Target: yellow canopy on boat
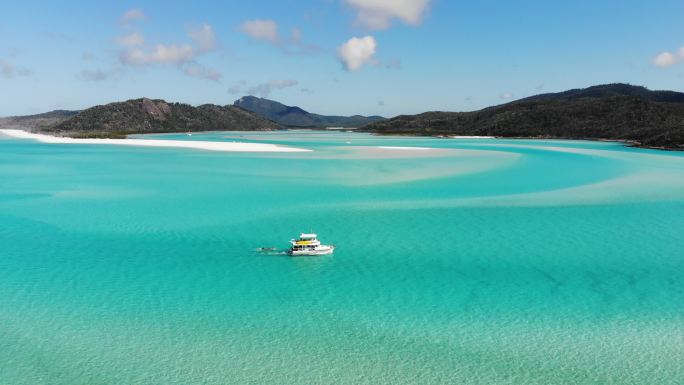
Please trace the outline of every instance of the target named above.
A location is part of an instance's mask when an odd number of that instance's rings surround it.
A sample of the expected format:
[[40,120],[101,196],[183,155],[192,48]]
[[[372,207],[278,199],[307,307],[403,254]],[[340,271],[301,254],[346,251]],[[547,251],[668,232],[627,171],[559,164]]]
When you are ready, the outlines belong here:
[[296,241],[295,245],[308,245],[312,243],[309,241]]

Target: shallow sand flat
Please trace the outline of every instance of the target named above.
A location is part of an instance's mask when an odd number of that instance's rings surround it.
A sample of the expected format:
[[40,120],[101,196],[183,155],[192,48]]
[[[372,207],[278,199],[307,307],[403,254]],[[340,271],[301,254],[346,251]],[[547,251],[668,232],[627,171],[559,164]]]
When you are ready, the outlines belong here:
[[[606,150],[605,148],[599,149],[594,149],[571,147],[567,147],[551,145],[541,141],[540,144],[525,144],[503,143],[495,143],[477,144],[481,147],[484,146],[489,147],[500,148],[505,147],[510,148],[525,149],[566,153],[583,155],[604,157],[608,158],[623,159],[636,156],[631,153],[627,156],[623,153],[612,150]],[[638,156],[647,156],[651,154],[638,154]]]
[[661,201],[677,201],[684,195],[684,181],[678,180],[675,173],[652,171],[648,172],[640,172],[594,183],[553,190],[518,194],[447,199],[390,201],[379,203],[375,201],[366,203],[365,209],[424,209],[466,207],[555,207],[612,205],[627,204]]
[[10,129],[0,129],[0,133],[14,138],[38,140],[43,143],[58,144],[95,144],[118,145],[176,148],[186,148],[213,151],[236,152],[308,152],[312,150],[291,147],[288,147],[265,143],[214,142],[208,141],[161,140],[155,139],[81,139],[62,137],[31,133],[22,130]]
[[[549,142],[554,145],[615,154],[615,158],[583,153],[481,145],[485,143],[544,144],[536,141],[455,140],[328,133],[328,141],[313,131],[308,141],[303,133],[272,132],[251,134],[275,145],[310,148],[310,153],[227,153],[178,149],[72,146],[0,138],[0,246],[0,383],[14,385],[95,383],[122,384],[217,385],[250,383],[421,384],[427,383],[492,384],[670,384],[683,377],[681,321],[684,317],[684,238],[684,154],[622,148],[618,144]],[[338,247],[331,257],[297,259],[254,252],[257,247],[284,247],[298,231],[314,231]],[[250,142],[235,132],[236,139],[223,139],[223,133],[135,137],[141,139]],[[382,150],[375,146],[431,147],[445,156],[425,156],[434,150]],[[368,251],[369,242],[383,246]]]
[[417,151],[425,150],[429,150],[432,148],[424,147],[418,147],[398,146],[376,146],[376,148],[390,150],[419,150]]
[[409,147],[387,146],[344,146],[337,148],[349,152],[346,154],[337,154],[337,158],[375,159],[374,158],[382,159],[403,158],[424,158],[447,157],[467,158],[490,157],[502,157],[515,158],[519,156],[510,152],[500,151],[498,149],[488,150],[472,149],[450,148],[426,147]]
[[450,157],[462,155],[461,150],[457,150],[448,148],[414,147],[373,146],[352,146],[346,145],[337,148],[348,153],[345,154],[337,154],[337,156],[342,158],[371,159],[376,158],[380,159],[403,158],[416,158],[439,157]]
[[[354,147],[331,147],[334,152],[317,151],[306,158],[295,156],[287,158],[322,161],[320,172],[315,179],[316,183],[325,183],[350,186],[365,186],[422,181],[432,179],[449,178],[510,167],[521,158],[520,154],[493,151],[429,148],[423,151],[403,151],[385,150],[367,146],[358,146]],[[282,168],[270,167],[253,171],[252,175],[262,178],[311,178],[310,169],[303,167]],[[340,149],[346,151],[341,154]],[[401,162],[400,166],[395,162]]]
[[[301,178],[307,180],[307,184],[315,185],[328,184],[339,186],[369,186],[408,182],[470,174],[509,167],[521,158],[520,154],[494,150],[439,148],[430,147],[420,151],[383,149],[376,146],[335,146],[314,147],[314,152],[282,155],[290,160],[300,162],[318,161],[316,176],[312,175],[309,163],[301,163],[295,167],[284,167],[279,164],[271,164],[267,166],[246,168],[240,165],[230,171],[237,174],[265,179],[280,180],[284,178],[294,180]],[[227,165],[222,165],[224,171]],[[270,158],[277,155],[269,155]]]

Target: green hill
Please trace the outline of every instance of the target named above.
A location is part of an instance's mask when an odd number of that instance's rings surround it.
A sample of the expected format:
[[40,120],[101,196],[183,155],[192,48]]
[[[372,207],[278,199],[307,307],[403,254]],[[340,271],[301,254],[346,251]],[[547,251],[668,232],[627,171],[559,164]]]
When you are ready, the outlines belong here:
[[556,93],[543,94],[472,112],[428,112],[416,115],[403,115],[383,121],[372,123],[362,127],[362,131],[387,134],[444,135],[465,135],[538,138],[585,139],[602,139],[630,141],[640,146],[684,150],[684,93],[669,91],[652,91],[645,88],[624,84],[610,84]]
[[180,103],[168,103],[162,100],[142,99],[137,99],[97,106],[89,108],[49,126],[35,127],[38,131],[66,136],[79,137],[120,137],[130,134],[170,132],[241,130],[272,130],[281,128],[278,124],[239,107],[207,104],[196,107]]

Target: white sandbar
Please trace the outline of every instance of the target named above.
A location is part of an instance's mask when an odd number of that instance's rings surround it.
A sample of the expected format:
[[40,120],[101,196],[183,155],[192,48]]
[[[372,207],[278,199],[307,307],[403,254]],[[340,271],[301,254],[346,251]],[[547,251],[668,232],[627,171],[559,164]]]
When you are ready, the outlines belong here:
[[102,139],[57,137],[43,134],[38,134],[16,129],[0,129],[0,133],[14,138],[25,139],[32,139],[37,140],[43,143],[58,144],[95,144],[118,145],[141,146],[151,147],[184,148],[214,151],[237,152],[307,152],[311,150],[292,147],[288,147],[265,143],[256,143],[197,141],[146,139]]
[[423,147],[412,147],[392,146],[376,146],[376,148],[394,150],[434,150],[433,148]]
[[462,135],[458,135],[456,136],[449,136],[449,138],[458,139],[492,139],[496,137],[492,136],[470,136]]

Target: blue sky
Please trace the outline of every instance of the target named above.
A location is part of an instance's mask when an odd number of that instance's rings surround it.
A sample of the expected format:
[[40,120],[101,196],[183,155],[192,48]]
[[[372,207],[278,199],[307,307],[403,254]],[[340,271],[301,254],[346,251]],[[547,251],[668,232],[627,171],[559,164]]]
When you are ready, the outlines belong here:
[[684,90],[684,1],[551,1],[343,0],[184,2],[162,1],[0,1],[0,116],[41,112],[56,109],[73,109],[144,96],[196,104],[208,103],[229,104],[242,95],[255,94],[324,114],[377,114],[388,116],[432,110],[471,110],[534,94],[612,82],[626,82],[656,89]]

